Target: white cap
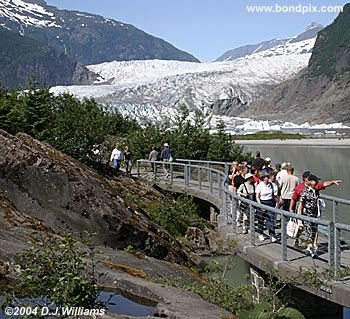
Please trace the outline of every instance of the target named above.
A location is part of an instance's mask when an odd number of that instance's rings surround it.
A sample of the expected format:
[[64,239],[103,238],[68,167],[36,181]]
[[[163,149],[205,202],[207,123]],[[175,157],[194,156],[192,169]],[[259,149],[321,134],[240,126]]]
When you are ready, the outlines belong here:
[[169,144],[168,143],[164,143],[164,147],[169,147]]
[[271,158],[267,157],[265,159],[266,162],[271,162]]

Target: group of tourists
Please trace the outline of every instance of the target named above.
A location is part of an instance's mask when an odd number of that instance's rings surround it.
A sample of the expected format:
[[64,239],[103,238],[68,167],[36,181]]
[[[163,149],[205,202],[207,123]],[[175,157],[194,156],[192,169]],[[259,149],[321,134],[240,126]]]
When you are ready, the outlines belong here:
[[125,146],[123,150],[120,144],[116,144],[115,147],[112,152],[110,157],[110,161],[117,172],[119,172],[123,161],[125,164],[125,170],[127,175],[131,175],[132,167],[132,153],[128,146]]
[[[110,161],[116,171],[120,171],[121,166],[124,161],[126,174],[131,175],[132,165],[133,164],[132,159],[132,153],[129,147],[125,146],[123,150],[120,144],[117,143],[110,156]],[[164,143],[163,148],[159,154],[156,147],[152,145],[152,149],[149,156],[148,160],[154,162],[158,161],[167,162],[171,162],[174,160],[173,156],[173,152],[168,143]],[[91,151],[95,156],[100,152],[99,148],[94,145]],[[163,167],[165,171],[167,178],[169,175],[169,169],[168,165],[164,164]],[[156,172],[156,162],[152,166],[154,172]]]
[[[290,163],[285,162],[281,164],[277,163],[272,166],[270,157],[262,158],[260,152],[257,150],[256,155],[250,166],[247,162],[238,163],[233,161],[230,174],[231,184],[231,189],[240,196],[257,202],[264,205],[285,210],[294,213],[316,218],[320,216],[320,208],[319,191],[331,185],[338,185],[343,181],[335,180],[321,182],[320,179],[309,171],[305,171],[302,176],[302,182],[294,174],[294,169]],[[267,239],[264,231],[265,226],[267,228],[270,242],[274,242],[280,239],[276,234],[276,217],[274,212],[262,209],[256,209],[255,216],[257,221],[256,230],[259,240],[263,241]],[[305,233],[306,241],[306,253],[313,257],[317,257],[317,225],[313,223],[304,221],[302,226],[296,237],[295,246],[299,247],[299,241],[302,231]],[[242,226],[242,232],[247,234],[248,230],[249,214],[249,205],[240,201],[237,208],[236,215],[236,222],[238,227]]]

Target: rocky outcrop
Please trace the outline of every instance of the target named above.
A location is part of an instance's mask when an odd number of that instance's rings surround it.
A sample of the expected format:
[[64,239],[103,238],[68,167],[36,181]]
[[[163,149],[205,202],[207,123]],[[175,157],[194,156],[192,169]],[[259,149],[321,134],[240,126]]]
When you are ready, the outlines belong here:
[[31,231],[40,225],[45,231],[58,234],[70,232],[78,237],[83,231],[96,232],[96,243],[115,248],[123,248],[131,245],[135,248],[143,251],[146,255],[182,264],[191,263],[188,255],[171,235],[150,221],[146,214],[131,201],[133,194],[161,201],[162,195],[140,181],[124,176],[101,176],[97,172],[76,160],[57,151],[50,146],[40,142],[23,133],[13,136],[0,129],[0,223],[2,230],[0,234],[0,258],[6,260],[22,248]]
[[247,111],[243,112],[240,116],[244,116],[257,119],[290,121],[296,123],[302,123],[309,122],[313,124],[342,122],[345,123],[350,123],[350,114],[349,110],[350,96],[349,86],[350,80],[350,73],[343,74],[338,80],[332,80],[325,76],[309,77],[307,71],[306,69],[295,78],[287,81],[270,90],[269,94],[264,96],[261,100],[251,105]]
[[290,121],[297,123],[304,123],[308,121],[313,124],[326,123],[342,122],[346,124],[350,124],[350,114],[349,110],[350,96],[349,84],[350,80],[350,33],[349,29],[350,19],[350,3],[344,6],[343,10],[331,25],[319,32],[308,67],[302,71],[295,77],[272,88],[265,96],[254,103],[244,112],[240,116],[262,119]]

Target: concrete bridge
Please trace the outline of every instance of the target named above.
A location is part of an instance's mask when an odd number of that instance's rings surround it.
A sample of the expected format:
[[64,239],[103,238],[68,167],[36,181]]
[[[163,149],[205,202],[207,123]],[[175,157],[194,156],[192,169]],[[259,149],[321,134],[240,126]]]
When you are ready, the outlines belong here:
[[[261,271],[291,278],[300,278],[302,273],[310,271],[317,274],[316,277],[322,280],[322,284],[312,286],[301,281],[298,287],[304,290],[345,307],[350,307],[350,225],[339,223],[338,218],[345,206],[350,206],[350,201],[339,198],[324,195],[320,195],[326,202],[327,211],[322,212],[321,218],[314,218],[290,213],[283,210],[267,207],[256,202],[245,199],[231,192],[226,181],[230,163],[186,160],[180,160],[165,164],[169,174],[165,172],[164,162],[152,162],[144,160],[137,160],[137,172],[138,176],[150,179],[161,188],[174,192],[188,194],[206,201],[216,208],[218,215],[216,220],[221,237],[225,240],[235,240],[237,244],[238,254],[253,266]],[[312,258],[300,250],[294,249],[294,239],[288,238],[286,230],[287,222],[291,217],[317,224],[320,235],[318,240],[318,244],[320,252],[317,259]],[[268,240],[258,241],[255,229],[258,216],[255,211],[259,209],[266,209],[275,212],[278,223],[278,231],[281,240],[272,243]],[[241,228],[237,224],[235,216],[239,201],[247,203],[249,210],[249,234],[243,234]]]

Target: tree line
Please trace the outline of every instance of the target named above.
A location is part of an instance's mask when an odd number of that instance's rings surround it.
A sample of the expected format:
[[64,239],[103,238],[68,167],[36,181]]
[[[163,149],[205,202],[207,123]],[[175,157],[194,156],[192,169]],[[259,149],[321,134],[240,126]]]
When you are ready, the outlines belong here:
[[175,157],[182,158],[207,160],[228,161],[234,160],[239,161],[250,159],[250,154],[244,154],[242,146],[235,144],[231,136],[225,133],[225,126],[223,122],[218,124],[216,133],[211,134],[206,124],[205,116],[202,111],[197,111],[191,120],[186,106],[181,106],[178,115],[173,123],[156,124],[152,123],[141,125],[134,119],[124,116],[111,106],[101,106],[93,99],[86,99],[80,100],[67,92],[56,96],[47,88],[37,88],[35,83],[30,85],[26,91],[19,91],[0,88],[0,127],[12,134],[20,132],[26,133],[39,140],[48,143],[57,149],[77,159],[84,161],[90,160],[89,155],[93,145],[102,145],[106,152],[106,160],[115,143],[129,146],[132,150],[134,159],[147,158],[154,145],[159,151],[165,142],[169,143],[174,152]]

